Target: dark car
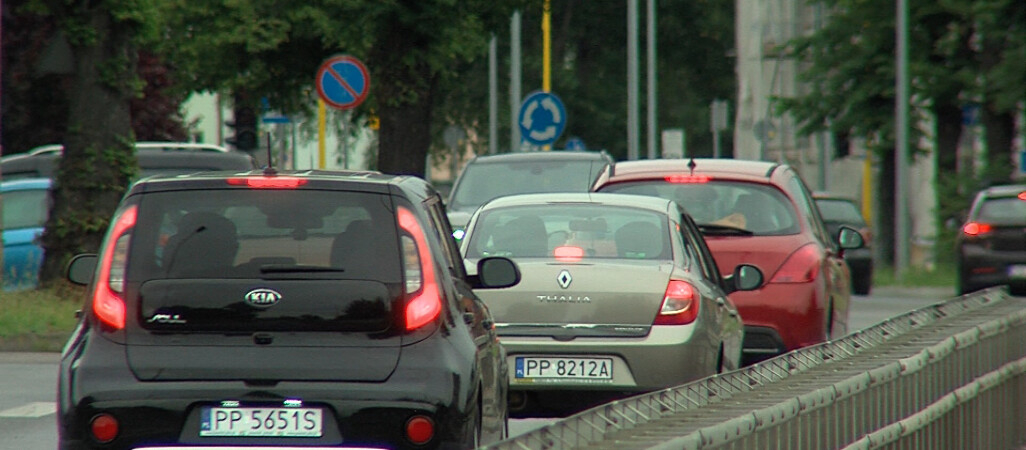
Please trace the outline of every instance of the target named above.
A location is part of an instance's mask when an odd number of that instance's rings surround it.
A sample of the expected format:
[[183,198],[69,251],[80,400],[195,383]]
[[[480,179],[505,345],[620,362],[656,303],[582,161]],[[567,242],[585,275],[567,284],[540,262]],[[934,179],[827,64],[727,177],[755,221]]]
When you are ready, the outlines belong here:
[[447,204],[448,216],[458,240],[462,239],[466,225],[476,209],[490,200],[507,195],[535,193],[570,192],[588,192],[598,176],[609,170],[614,161],[608,153],[599,151],[541,151],[479,156],[469,161],[461,172],[452,189]]
[[284,447],[467,448],[506,436],[508,372],[489,311],[470,288],[502,288],[519,283],[519,268],[508,258],[483,259],[475,277],[468,276],[444,214],[441,198],[424,179],[371,172],[252,171],[150,177],[134,184],[117,209],[99,255],[77,255],[68,266],[69,280],[89,285],[80,321],[62,352],[58,389],[58,428],[61,449],[124,449],[154,447]]
[[852,292],[858,295],[867,295],[871,292],[873,271],[872,238],[872,232],[862,215],[857,204],[851,199],[840,195],[822,192],[818,192],[813,195],[829,234],[833,236],[838,235],[841,226],[846,225],[856,229],[863,237],[865,245],[861,248],[845,250],[843,255],[851,270],[852,284]]
[[[204,144],[169,142],[139,142],[135,144],[137,158],[140,168],[139,178],[160,173],[189,173],[199,171],[228,170],[248,170],[259,168],[253,157],[246,153],[226,150],[222,147]],[[24,178],[55,178],[57,165],[63,149],[61,145],[48,145],[37,148],[25,153],[5,156],[0,159],[0,167],[4,180],[10,180]]]
[[956,237],[957,291],[962,294],[993,286],[1008,285],[1014,295],[1026,295],[1026,185],[1005,185],[987,188],[977,193],[961,228],[961,233]]
[[851,292],[850,270],[842,257],[842,251],[860,247],[863,241],[857,231],[844,225],[836,236],[829,234],[815,205],[810,191],[798,173],[788,165],[771,162],[728,159],[667,159],[617,162],[612,175],[596,182],[596,191],[655,196],[677,201],[694,218],[720,268],[731,268],[743,263],[756,265],[765,273],[767,282],[756,290],[730,294],[745,323],[744,351],[746,364],[847,334]]

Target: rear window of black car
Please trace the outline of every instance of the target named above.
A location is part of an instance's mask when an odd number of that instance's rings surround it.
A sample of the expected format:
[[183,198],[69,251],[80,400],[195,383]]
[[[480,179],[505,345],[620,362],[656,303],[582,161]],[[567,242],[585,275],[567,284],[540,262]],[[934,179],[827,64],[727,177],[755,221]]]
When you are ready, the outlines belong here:
[[217,278],[314,279],[362,279],[393,283],[401,281],[398,241],[390,199],[387,195],[355,192],[304,190],[234,190],[150,192],[139,201],[139,218],[133,233],[127,277],[130,282],[157,279]]
[[998,224],[1013,225],[1026,224],[1026,201],[1015,197],[993,197],[985,200],[981,205],[976,215],[976,220]]
[[850,201],[829,199],[816,199],[815,201],[819,209],[824,221],[864,226],[865,223],[856,205]]

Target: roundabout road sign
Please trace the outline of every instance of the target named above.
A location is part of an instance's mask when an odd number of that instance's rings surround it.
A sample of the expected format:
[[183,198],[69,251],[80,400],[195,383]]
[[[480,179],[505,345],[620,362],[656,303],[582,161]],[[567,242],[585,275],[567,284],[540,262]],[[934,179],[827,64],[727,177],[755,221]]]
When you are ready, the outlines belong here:
[[540,146],[551,145],[556,141],[565,129],[566,121],[566,113],[564,105],[555,94],[539,91],[531,94],[522,102],[518,117],[518,121],[523,139],[533,145]]
[[320,66],[316,76],[316,86],[318,94],[323,101],[328,105],[338,109],[351,109],[357,107],[365,100],[369,90],[370,80],[366,66],[359,60],[351,56],[345,55],[330,57]]

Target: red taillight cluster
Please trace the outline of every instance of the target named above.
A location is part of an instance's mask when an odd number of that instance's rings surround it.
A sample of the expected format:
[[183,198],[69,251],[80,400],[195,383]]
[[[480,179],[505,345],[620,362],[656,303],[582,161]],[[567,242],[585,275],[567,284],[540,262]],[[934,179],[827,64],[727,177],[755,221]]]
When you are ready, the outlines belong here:
[[790,256],[776,273],[770,281],[772,283],[803,283],[810,282],[816,279],[823,259],[817,247],[812,244],[808,244],[798,250]]
[[102,413],[94,417],[90,422],[90,429],[93,439],[102,444],[108,443],[112,441],[117,437],[119,430],[119,424],[116,418],[111,415],[106,413]]
[[[407,242],[412,241],[413,245],[408,249],[404,248],[404,269],[407,279],[407,292],[408,299],[405,310],[406,330],[412,331],[432,322],[439,316],[442,309],[442,298],[436,278],[435,267],[422,226],[414,214],[406,208],[400,206],[397,211],[397,215],[399,226],[408,236],[404,236]],[[419,280],[410,280],[409,277],[419,277]]]
[[700,296],[691,284],[681,280],[670,280],[666,289],[660,310],[654,321],[653,325],[683,325],[691,323],[695,321],[699,312]]
[[227,179],[227,184],[237,186],[245,186],[260,189],[292,189],[306,184],[308,180],[304,178],[269,176],[258,176],[256,177],[247,177],[231,178]]
[[415,416],[407,421],[405,429],[406,437],[412,444],[421,445],[427,443],[432,439],[435,432],[435,426],[433,421],[430,417],[424,416]]
[[983,235],[991,232],[993,228],[990,224],[974,222],[969,222],[963,226],[962,230],[965,235],[972,237]]
[[116,216],[112,229],[101,254],[100,269],[93,296],[92,306],[95,315],[102,323],[115,330],[124,329],[126,316],[126,305],[123,297],[124,283],[124,276],[127,265],[127,253],[131,235],[131,231],[137,220],[137,206],[133,205],[122,211]]

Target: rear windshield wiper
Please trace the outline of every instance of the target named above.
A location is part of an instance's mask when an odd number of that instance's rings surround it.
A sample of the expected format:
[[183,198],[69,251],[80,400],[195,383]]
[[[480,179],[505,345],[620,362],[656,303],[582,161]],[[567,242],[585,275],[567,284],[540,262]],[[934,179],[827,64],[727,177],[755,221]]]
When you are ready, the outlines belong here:
[[344,269],[339,267],[332,267],[298,264],[267,264],[260,266],[260,273],[338,273],[344,272]]
[[711,224],[698,224],[698,228],[703,234],[716,235],[731,235],[750,236],[754,234],[754,232],[745,229],[727,225]]

